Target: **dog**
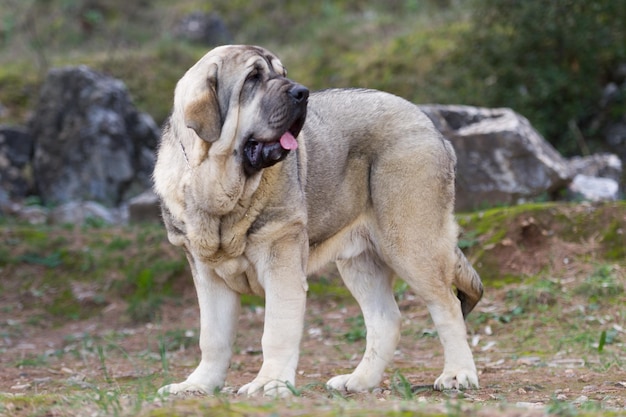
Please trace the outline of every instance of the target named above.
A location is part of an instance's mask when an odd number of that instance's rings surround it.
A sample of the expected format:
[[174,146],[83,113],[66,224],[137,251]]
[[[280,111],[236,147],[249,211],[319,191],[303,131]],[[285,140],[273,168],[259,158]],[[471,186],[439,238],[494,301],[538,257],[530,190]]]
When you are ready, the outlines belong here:
[[416,106],[392,94],[366,89],[330,89],[310,94],[307,88],[287,78],[285,68],[274,53],[257,46],[229,45],[212,49],[185,73],[176,86],[172,113],[164,127],[154,172],[154,189],[160,198],[164,223],[170,243],[184,248],[193,276],[200,310],[200,363],[185,381],[164,386],[158,392],[176,394],[189,392],[212,393],[223,387],[231,358],[238,317],[240,294],[249,293],[265,296],[265,314],[262,340],[263,362],[256,378],[239,389],[240,394],[288,395],[294,386],[305,313],[308,275],[334,260],[344,282],[361,307],[366,327],[366,347],[362,360],[352,373],[333,377],[327,383],[328,388],[353,392],[367,391],[379,385],[387,365],[392,361],[399,339],[401,315],[393,294],[393,277],[400,276],[426,304],[444,349],[444,370],[434,383],[435,390],[478,388],[477,372],[467,338],[464,319],[483,295],[481,279],[457,246],[458,228],[453,213],[456,156],[451,145]]

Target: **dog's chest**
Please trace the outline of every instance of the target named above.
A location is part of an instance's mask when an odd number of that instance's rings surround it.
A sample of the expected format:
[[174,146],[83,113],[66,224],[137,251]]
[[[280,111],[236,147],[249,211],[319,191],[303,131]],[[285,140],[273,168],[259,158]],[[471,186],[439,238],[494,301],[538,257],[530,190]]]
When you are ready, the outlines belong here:
[[256,273],[248,260],[244,255],[239,257],[226,260],[220,263],[213,268],[216,274],[223,279],[227,286],[237,293],[264,296],[264,290],[258,279]]
[[253,294],[263,296],[264,292],[263,286],[259,281],[254,267],[254,263],[250,261],[246,252],[250,249],[250,227],[254,217],[248,213],[241,215],[232,214],[223,218],[211,217],[203,217],[192,224],[186,223],[187,246],[191,255],[196,262],[201,262],[211,268],[234,292]]

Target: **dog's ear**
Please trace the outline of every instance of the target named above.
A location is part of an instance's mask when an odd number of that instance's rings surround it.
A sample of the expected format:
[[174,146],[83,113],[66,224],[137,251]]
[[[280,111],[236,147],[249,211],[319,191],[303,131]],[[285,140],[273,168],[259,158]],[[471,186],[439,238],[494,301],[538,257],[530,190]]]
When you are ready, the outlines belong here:
[[194,130],[199,137],[208,142],[214,142],[219,138],[222,126],[222,121],[217,92],[217,64],[211,64],[208,71],[206,82],[206,89],[202,93],[199,98],[187,105],[184,111],[185,122],[186,126]]

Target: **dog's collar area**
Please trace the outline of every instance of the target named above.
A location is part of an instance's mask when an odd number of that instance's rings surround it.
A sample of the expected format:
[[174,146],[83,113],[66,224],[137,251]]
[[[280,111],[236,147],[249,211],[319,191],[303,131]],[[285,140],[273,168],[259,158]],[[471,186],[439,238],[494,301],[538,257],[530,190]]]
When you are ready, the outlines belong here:
[[188,168],[191,168],[190,164],[186,151],[182,142],[182,141],[179,140],[179,144],[184,158]]

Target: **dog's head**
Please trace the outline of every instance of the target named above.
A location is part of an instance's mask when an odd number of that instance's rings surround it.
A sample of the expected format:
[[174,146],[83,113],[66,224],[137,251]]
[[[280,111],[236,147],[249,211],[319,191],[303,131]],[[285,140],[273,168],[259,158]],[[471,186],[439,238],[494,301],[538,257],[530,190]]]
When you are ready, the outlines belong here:
[[260,47],[231,45],[216,48],[209,52],[189,70],[177,85],[174,108],[180,112],[186,126],[194,131],[198,137],[210,144],[211,152],[228,154],[236,159],[245,176],[251,176],[283,159],[298,146],[296,139],[304,123],[309,92],[305,87],[286,78],[286,70],[278,58],[270,52]]

